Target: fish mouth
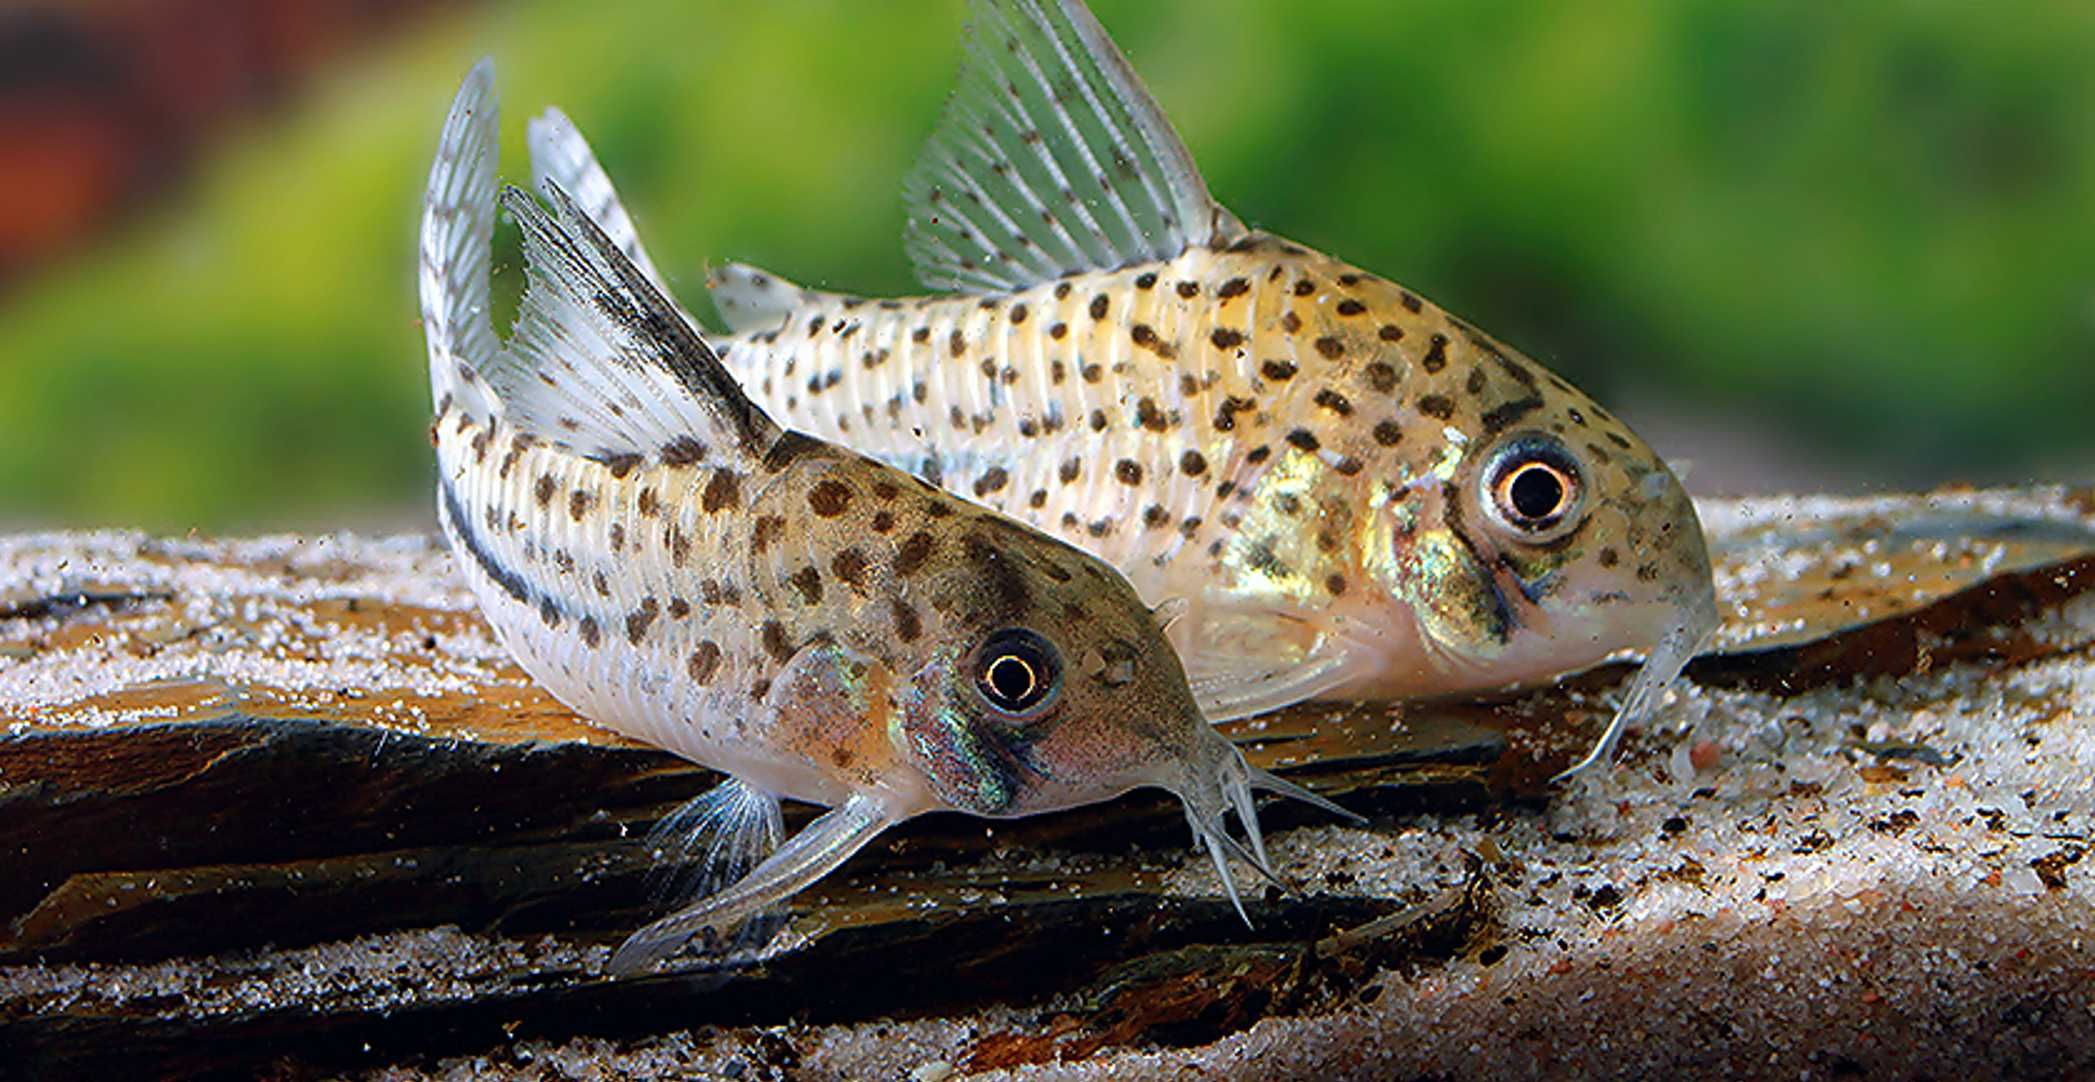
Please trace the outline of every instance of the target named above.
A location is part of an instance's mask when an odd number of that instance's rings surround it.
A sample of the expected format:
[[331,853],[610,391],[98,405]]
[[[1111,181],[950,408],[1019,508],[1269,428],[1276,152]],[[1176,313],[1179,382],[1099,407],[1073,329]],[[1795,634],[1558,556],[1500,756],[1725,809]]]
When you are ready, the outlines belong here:
[[1560,784],[1610,760],[1623,732],[1633,724],[1642,724],[1656,709],[1662,698],[1721,623],[1711,595],[1682,600],[1676,607],[1677,619],[1648,652],[1606,729],[1585,756],[1550,779],[1551,784]]
[[[1313,805],[1355,825],[1365,824],[1367,819],[1317,794],[1248,763],[1239,749],[1210,726],[1203,725],[1197,750],[1181,783],[1167,787],[1180,798],[1197,847],[1204,849],[1211,858],[1230,902],[1247,927],[1252,926],[1230,866],[1230,857],[1249,865],[1264,879],[1292,893],[1296,889],[1273,870],[1265,846],[1253,796],[1254,790],[1270,792]],[[1226,819],[1234,811],[1246,838],[1241,842],[1229,832]]]

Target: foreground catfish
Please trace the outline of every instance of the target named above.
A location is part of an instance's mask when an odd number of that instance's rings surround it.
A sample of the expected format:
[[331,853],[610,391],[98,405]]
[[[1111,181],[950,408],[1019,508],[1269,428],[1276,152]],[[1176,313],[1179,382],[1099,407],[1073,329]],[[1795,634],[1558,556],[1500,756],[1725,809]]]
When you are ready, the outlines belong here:
[[[1634,649],[1648,658],[1604,735],[1573,771],[1605,759],[1623,729],[1646,714],[1717,622],[1709,560],[1693,504],[1661,459],[1606,409],[1541,366],[1407,290],[1340,261],[1246,226],[1211,199],[1189,153],[1104,30],[1078,0],[974,0],[965,64],[944,121],[907,184],[909,255],[938,297],[875,301],[803,290],[762,271],[730,265],[712,276],[713,298],[735,332],[719,353],[757,400],[796,427],[847,444],[1089,549],[1122,570],[1145,599],[1188,598],[1191,612],[1171,629],[1203,707],[1215,721],[1315,698],[1415,697],[1531,683]],[[569,188],[625,250],[653,273],[625,211],[574,125],[552,110],[532,125],[534,171]]]
[[[515,188],[502,201],[522,226],[529,279],[514,337],[498,342],[488,315],[491,234],[496,208],[496,117],[490,64],[470,74],[451,112],[429,184],[421,242],[421,291],[434,397],[441,525],[488,620],[524,669],[587,719],[731,775],[679,818],[709,835],[711,895],[632,936],[611,967],[630,972],[706,932],[723,933],[831,871],[888,826],[933,809],[1009,818],[1101,801],[1142,785],[1174,791],[1236,900],[1225,854],[1244,858],[1269,875],[1250,790],[1274,790],[1349,814],[1254,767],[1202,718],[1156,617],[1117,572],[1090,555],[852,452],[782,429],[744,396],[703,339],[556,186],[553,217]],[[780,796],[832,807],[780,848]],[[1225,832],[1232,809],[1246,830],[1248,849]]]

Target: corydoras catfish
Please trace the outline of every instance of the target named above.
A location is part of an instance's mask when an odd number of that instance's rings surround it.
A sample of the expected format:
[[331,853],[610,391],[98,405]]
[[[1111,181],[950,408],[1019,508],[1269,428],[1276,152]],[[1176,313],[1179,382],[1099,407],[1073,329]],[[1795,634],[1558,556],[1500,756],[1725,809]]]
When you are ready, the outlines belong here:
[[[781,428],[744,396],[703,339],[556,186],[546,189],[555,213],[513,188],[501,200],[522,227],[528,281],[513,336],[500,342],[488,317],[491,234],[496,212],[496,111],[488,63],[469,75],[450,114],[428,185],[419,274],[436,416],[439,517],[458,564],[498,637],[533,678],[586,719],[730,775],[680,819],[708,830],[710,895],[628,939],[611,968],[630,971],[704,932],[724,932],[828,873],[888,826],[933,809],[1009,818],[1105,800],[1137,786],[1160,786],[1182,796],[1188,818],[1236,897],[1225,854],[1269,872],[1250,794],[1262,787],[1342,810],[1254,767],[1202,718],[1157,618],[1120,574],[1090,554],[851,451]],[[781,847],[781,796],[832,808]],[[1236,812],[1250,844],[1235,841],[1223,820]]]
[[[1611,412],[1536,362],[1398,284],[1244,223],[1213,200],[1187,149],[1097,20],[1076,0],[975,0],[958,87],[907,186],[907,250],[932,297],[882,301],[807,290],[743,265],[715,270],[711,295],[734,333],[719,352],[760,403],[807,430],[855,447],[1092,551],[1121,569],[1146,599],[1185,598],[1191,610],[1172,630],[1204,709],[1217,721],[1312,698],[1409,698],[1532,683],[1632,650],[1648,657],[1606,733],[1574,770],[1604,759],[1624,727],[1646,713],[1717,622],[1709,562],[1694,506],[1662,460]],[[553,110],[532,125],[535,171],[566,184],[640,265],[650,267],[627,215],[575,126]]]

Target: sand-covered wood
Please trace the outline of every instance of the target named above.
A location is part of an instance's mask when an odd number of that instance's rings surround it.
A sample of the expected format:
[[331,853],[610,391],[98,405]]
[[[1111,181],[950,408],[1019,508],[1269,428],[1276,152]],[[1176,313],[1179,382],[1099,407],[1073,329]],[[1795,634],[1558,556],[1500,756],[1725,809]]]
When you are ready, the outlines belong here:
[[[1019,823],[932,816],[899,832],[796,901],[790,926],[760,965],[724,973],[690,958],[647,978],[613,981],[601,972],[617,940],[657,912],[644,837],[652,822],[712,779],[700,769],[578,722],[506,659],[463,593],[440,546],[425,537],[158,540],[123,533],[0,539],[0,1071],[517,1066],[520,1050],[673,1075],[683,1068],[858,1076],[922,1067],[1158,1071],[1186,1057],[1260,1076],[1247,1053],[1286,1047],[1300,1071],[1329,1071],[1372,1050],[1403,1050],[1394,1070],[1484,1074],[1578,1046],[1577,991],[1592,993],[1619,958],[1689,978],[1665,937],[1724,912],[1742,934],[1696,950],[1711,966],[1781,968],[1784,943],[1824,943],[1811,906],[1786,902],[1804,867],[1843,886],[1836,907],[1883,914],[1886,929],[1980,906],[1951,925],[2053,935],[2016,974],[1978,973],[1975,986],[2050,1021],[2028,1027],[2031,1042],[2089,1038],[2094,960],[2057,929],[2090,933],[2086,769],[2095,768],[2095,496],[2082,490],[1706,504],[1728,623],[1657,729],[1626,748],[1626,766],[1552,794],[1543,782],[1599,732],[1623,665],[1485,703],[1312,706],[1229,728],[1259,762],[1375,817],[1366,830],[1289,805],[1266,810],[1295,892],[1251,898],[1247,930],[1219,895],[1165,799],[1132,798]],[[1975,1040],[1989,1001],[1969,981],[1931,1019],[1947,1047]],[[1875,1065],[1851,1030],[1789,1061]],[[1495,982],[1522,989],[1515,1005],[1457,1013]],[[1678,1047],[1738,1052],[1744,1025]],[[1472,1036],[1489,1048],[1462,1062],[1434,1050]],[[1755,1007],[1750,982],[1708,1020]]]

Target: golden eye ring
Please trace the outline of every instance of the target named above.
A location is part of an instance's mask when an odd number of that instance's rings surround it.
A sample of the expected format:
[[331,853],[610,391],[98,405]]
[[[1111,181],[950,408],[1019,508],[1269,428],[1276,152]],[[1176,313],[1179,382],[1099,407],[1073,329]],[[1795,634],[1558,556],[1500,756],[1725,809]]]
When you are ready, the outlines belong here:
[[1529,435],[1510,441],[1493,458],[1484,475],[1484,494],[1491,520],[1524,540],[1535,542],[1552,540],[1576,525],[1583,510],[1583,483],[1579,466],[1561,442],[1547,436]]
[[1014,701],[1023,701],[1029,698],[1038,685],[1038,678],[1031,664],[1023,658],[1015,654],[1003,654],[994,659],[985,667],[984,682],[995,691],[996,696],[1002,699]]
[[1024,628],[1007,628],[992,634],[977,653],[975,683],[977,692],[986,705],[999,713],[1015,716],[1037,714],[1053,701],[1060,687],[1059,657],[1053,645],[1041,635]]

